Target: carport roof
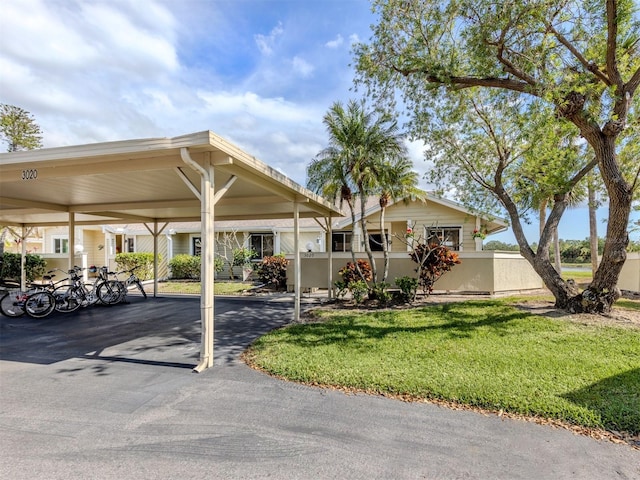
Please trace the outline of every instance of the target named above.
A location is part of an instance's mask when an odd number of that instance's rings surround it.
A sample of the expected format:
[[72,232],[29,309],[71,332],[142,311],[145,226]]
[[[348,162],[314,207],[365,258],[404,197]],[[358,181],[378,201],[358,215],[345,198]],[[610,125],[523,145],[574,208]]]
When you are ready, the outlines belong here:
[[164,222],[199,221],[201,217],[201,203],[197,196],[200,189],[200,175],[182,159],[181,149],[187,149],[188,155],[202,167],[209,161],[214,171],[214,191],[222,196],[215,205],[215,221],[275,218],[292,218],[295,203],[299,204],[299,217],[341,216],[342,212],[333,205],[210,131],[205,131],[171,138],[152,138],[43,149],[0,154],[0,225],[63,225],[69,223],[69,213],[74,213],[76,225],[142,222]]

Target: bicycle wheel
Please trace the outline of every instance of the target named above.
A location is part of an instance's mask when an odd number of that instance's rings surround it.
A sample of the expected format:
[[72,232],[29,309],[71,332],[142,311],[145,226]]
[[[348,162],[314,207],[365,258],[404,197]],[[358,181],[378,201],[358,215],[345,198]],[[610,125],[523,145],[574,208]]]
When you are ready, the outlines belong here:
[[124,289],[122,283],[118,281],[111,280],[101,284],[98,288],[97,294],[100,301],[107,305],[112,305],[120,302],[123,297],[124,299]]
[[24,304],[27,294],[19,290],[12,290],[5,293],[0,299],[0,313],[8,317],[18,317],[24,314]]
[[56,301],[54,297],[51,293],[44,291],[40,292],[37,292],[27,297],[24,309],[28,316],[35,318],[43,318],[51,314],[54,310],[56,305]]
[[55,310],[62,313],[69,313],[77,310],[81,305],[81,301],[76,297],[75,287],[67,285],[59,286],[54,290],[53,294],[55,301]]
[[140,291],[144,298],[147,298],[147,295],[140,281],[138,280],[137,280],[132,283],[140,290]]

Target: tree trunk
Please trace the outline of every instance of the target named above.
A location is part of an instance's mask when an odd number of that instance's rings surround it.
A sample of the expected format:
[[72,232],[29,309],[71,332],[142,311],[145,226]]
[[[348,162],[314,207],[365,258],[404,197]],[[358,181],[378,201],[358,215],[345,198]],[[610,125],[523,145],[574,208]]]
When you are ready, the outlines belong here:
[[602,133],[597,136],[588,138],[595,151],[601,174],[606,187],[609,199],[609,212],[606,236],[602,260],[594,276],[592,283],[578,296],[574,299],[569,307],[570,311],[594,313],[608,313],[616,300],[621,296],[617,284],[621,270],[627,257],[626,248],[629,242],[628,225],[633,197],[631,186],[625,181],[616,158],[615,143],[615,136]]
[[365,217],[366,208],[365,203],[367,198],[363,195],[360,199],[361,215],[360,221],[363,233],[363,240],[365,251],[369,259],[372,271],[373,280],[374,284],[377,284],[377,270],[376,265],[370,246],[369,241],[369,237],[367,227],[367,223]]
[[352,260],[356,271],[360,277],[362,281],[367,282],[358,264],[355,254],[355,234],[356,220],[355,209],[353,205],[352,200],[348,200],[347,203],[351,214],[352,224],[352,231],[350,247]]
[[566,208],[568,194],[556,195],[551,212],[541,233],[537,251],[533,252],[525,236],[517,207],[506,191],[499,186],[494,191],[508,212],[516,239],[520,247],[520,252],[531,265],[555,298],[555,307],[564,309],[568,308],[572,298],[579,294],[577,287],[573,281],[565,282],[551,263],[549,253],[551,240],[558,226],[560,219]]
[[382,282],[386,282],[388,276],[389,268],[389,251],[386,233],[384,226],[385,213],[386,207],[381,207],[380,214],[381,236],[384,260],[384,265],[383,276],[381,280]]
[[596,213],[597,209],[595,188],[590,178],[588,184],[588,201],[589,215],[590,237],[590,253],[592,269],[592,274],[594,277],[598,267],[598,245],[597,222]]
[[553,234],[554,246],[554,262],[556,271],[561,275],[562,271],[560,249],[559,235],[557,227]]

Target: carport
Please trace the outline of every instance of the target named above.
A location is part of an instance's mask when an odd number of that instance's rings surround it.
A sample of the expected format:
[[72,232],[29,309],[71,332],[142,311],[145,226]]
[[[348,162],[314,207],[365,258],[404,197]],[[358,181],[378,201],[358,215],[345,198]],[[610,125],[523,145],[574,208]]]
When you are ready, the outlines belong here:
[[[331,217],[342,214],[334,206],[210,131],[205,131],[177,137],[130,140],[0,154],[0,225],[20,227],[25,238],[29,228],[39,226],[69,225],[69,245],[74,246],[74,226],[79,225],[98,225],[137,222],[144,223],[154,238],[154,253],[157,267],[157,239],[169,222],[200,221],[202,230],[201,350],[199,364],[194,368],[198,372],[213,366],[214,314],[214,220],[228,220],[293,218],[295,238],[294,316],[298,318],[300,311],[300,256],[298,218],[323,218],[330,234]],[[73,266],[73,248],[70,248],[69,268]]]

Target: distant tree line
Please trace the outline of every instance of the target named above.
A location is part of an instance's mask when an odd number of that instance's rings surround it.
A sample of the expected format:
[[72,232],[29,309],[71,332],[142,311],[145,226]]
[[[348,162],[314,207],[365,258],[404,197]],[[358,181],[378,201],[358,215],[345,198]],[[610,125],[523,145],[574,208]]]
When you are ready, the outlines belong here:
[[[566,240],[560,239],[559,244],[560,258],[562,263],[591,263],[590,243],[590,239],[586,238],[583,240]],[[485,243],[483,250],[502,251],[519,251],[518,245],[493,240]],[[635,241],[631,240],[627,248],[627,252],[640,252],[640,241]],[[602,256],[605,242],[605,238],[598,238],[598,254]],[[537,243],[533,243],[531,248],[535,251],[538,247]],[[551,250],[551,257],[555,259],[555,253],[553,247]]]

